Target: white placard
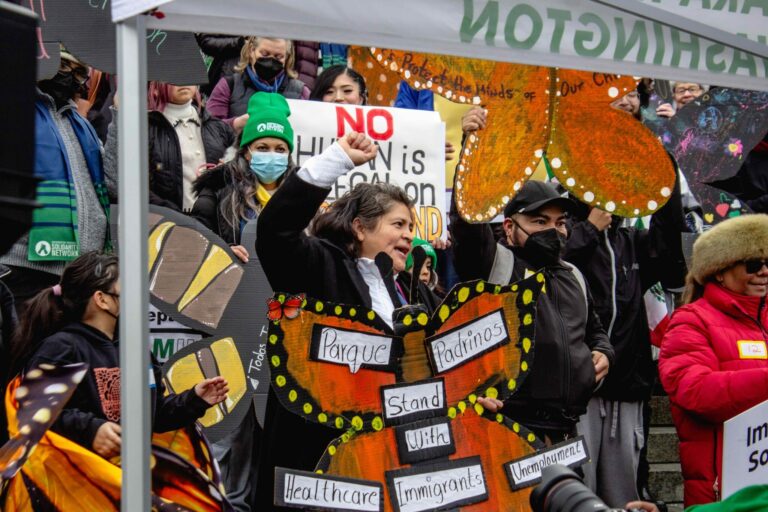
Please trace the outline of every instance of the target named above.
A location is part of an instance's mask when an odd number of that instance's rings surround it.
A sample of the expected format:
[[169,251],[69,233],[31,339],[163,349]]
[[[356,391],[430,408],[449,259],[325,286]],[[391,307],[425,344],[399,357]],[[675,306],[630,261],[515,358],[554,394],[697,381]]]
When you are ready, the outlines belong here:
[[724,424],[723,438],[722,487],[722,499],[725,499],[741,489],[751,485],[768,483],[768,400],[728,420]]
[[203,338],[203,334],[180,323],[171,318],[151,304],[149,304],[149,345],[151,351],[159,363],[164,363],[175,353],[189,345]]
[[424,427],[405,431],[404,436],[407,448],[409,452],[414,452],[427,449],[452,445],[451,438],[450,428],[448,423],[440,423]]
[[446,408],[444,384],[443,380],[435,380],[427,383],[411,385],[400,385],[382,388],[382,396],[384,408],[384,416],[387,421],[397,420],[402,418],[412,416],[414,420],[435,415],[432,413]]
[[416,512],[452,508],[449,506],[475,502],[474,498],[486,496],[486,485],[481,464],[477,463],[472,465],[400,476],[393,478],[390,489],[395,490],[392,498],[396,503],[398,512]]
[[389,182],[398,185],[415,201],[415,220],[416,236],[426,240],[443,239],[447,237],[445,190],[445,128],[437,112],[383,107],[374,107],[294,100],[289,100],[291,111],[290,119],[295,135],[293,158],[297,165],[301,166],[311,157],[320,153],[338,138],[351,131],[363,132],[379,145],[378,154],[372,162],[357,167],[338,179],[332,189],[327,201],[332,202],[359,183]]
[[351,373],[357,373],[362,365],[389,367],[393,340],[390,337],[338,329],[330,327],[321,327],[317,342],[313,341],[312,354],[317,360],[339,364],[348,365]]
[[282,494],[282,505],[298,505],[337,510],[349,510],[379,512],[382,500],[382,488],[363,484],[320,476],[312,476],[302,472],[293,472],[286,470],[283,477]]
[[505,326],[503,313],[498,310],[436,337],[427,340],[436,373],[442,373],[464,363],[483,353],[494,349],[510,340]]
[[543,468],[556,464],[560,464],[570,467],[581,465],[589,459],[583,436],[579,436],[536,453],[505,464],[505,469],[513,489],[530,486],[540,481]]

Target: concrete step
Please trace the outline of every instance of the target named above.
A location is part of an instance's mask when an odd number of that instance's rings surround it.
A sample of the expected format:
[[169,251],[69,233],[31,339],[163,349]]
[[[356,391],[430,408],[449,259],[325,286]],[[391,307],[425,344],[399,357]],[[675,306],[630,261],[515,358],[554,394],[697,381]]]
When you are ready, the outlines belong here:
[[[683,481],[680,464],[676,463],[667,463],[663,464],[655,464],[651,465],[649,477],[649,489],[657,499],[665,501],[668,505],[679,504],[681,508],[673,510],[682,510],[683,492]],[[672,507],[669,512],[672,512]]]
[[650,401],[651,411],[650,424],[653,426],[669,426],[673,425],[672,414],[671,416],[669,397],[667,396],[653,396]]
[[649,463],[679,463],[678,440],[677,432],[673,426],[651,426],[649,434],[647,456]]

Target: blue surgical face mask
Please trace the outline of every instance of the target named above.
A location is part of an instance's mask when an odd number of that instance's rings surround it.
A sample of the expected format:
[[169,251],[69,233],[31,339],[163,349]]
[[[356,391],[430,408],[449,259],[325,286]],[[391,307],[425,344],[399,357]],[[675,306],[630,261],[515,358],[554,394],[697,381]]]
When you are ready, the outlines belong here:
[[255,174],[260,182],[266,184],[271,184],[278,180],[286,171],[288,163],[288,153],[264,152],[253,152],[251,156],[250,167],[251,171]]

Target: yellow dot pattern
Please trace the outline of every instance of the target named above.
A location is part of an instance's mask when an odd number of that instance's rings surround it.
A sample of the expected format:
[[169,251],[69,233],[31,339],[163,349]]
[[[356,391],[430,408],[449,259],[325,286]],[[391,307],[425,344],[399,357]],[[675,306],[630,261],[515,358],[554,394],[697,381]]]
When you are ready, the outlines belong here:
[[333,445],[332,445],[328,447],[328,453],[332,456],[334,456],[336,454],[337,450],[337,448]]
[[507,384],[508,389],[511,391],[515,389],[516,387],[516,380],[514,379],[510,379]]
[[373,311],[369,311],[367,315],[367,317],[369,320],[373,320],[375,317],[376,316],[374,312]]
[[497,397],[498,399],[498,390],[494,387],[490,387],[486,390],[485,395],[487,397],[496,399]]
[[533,299],[533,293],[530,289],[526,289],[523,293],[522,298],[524,304],[527,305],[531,303]]
[[475,289],[478,293],[482,293],[485,289],[485,283],[481,281],[479,282],[478,282],[475,288]]
[[483,406],[478,403],[476,403],[474,404],[474,408],[475,412],[479,415],[481,415],[484,413],[484,409]]
[[523,338],[522,342],[522,346],[525,353],[527,353],[530,351],[532,343],[530,339],[526,337],[527,338]]
[[340,316],[343,310],[341,306],[336,306],[334,309],[335,314]]
[[275,344],[277,343],[278,338],[276,335],[272,334],[270,334],[268,339],[270,343],[274,345]]
[[500,413],[496,415],[496,421],[499,423],[503,423],[504,419],[504,416]]
[[526,371],[528,370],[528,365],[526,361],[523,361],[521,364],[521,370],[525,372]]
[[322,312],[324,308],[324,304],[323,303],[318,301],[317,303],[316,301],[315,308],[316,312]]
[[303,406],[303,409],[304,413],[308,415],[312,413],[313,408],[311,404],[307,403],[306,402]]
[[363,422],[362,418],[358,416],[354,416],[351,421],[351,423],[354,429],[358,431],[362,430],[363,426]]
[[318,414],[317,418],[319,422],[324,424],[325,423],[328,421],[328,418],[326,414],[321,412],[322,413]]
[[526,313],[523,318],[523,325],[528,326],[529,324],[530,326],[533,321],[532,315],[530,313]]
[[344,424],[343,418],[337,416],[334,423],[336,428],[339,429],[343,428]]
[[457,406],[459,410],[462,414],[465,412],[467,406],[465,402],[464,401],[460,401],[457,405]]
[[427,314],[422,312],[417,317],[417,323],[422,326],[426,326],[428,322],[429,319]]
[[280,357],[277,355],[273,355],[270,360],[273,367],[278,367],[280,366]]
[[405,326],[409,326],[412,324],[413,320],[412,316],[410,315],[406,315],[403,319],[403,321],[402,321]]
[[288,398],[290,402],[294,402],[297,400],[298,396],[296,390],[290,390],[288,396]]
[[458,300],[460,303],[464,303],[468,299],[470,291],[468,287],[462,287],[458,292]]
[[376,431],[380,431],[383,429],[384,425],[383,420],[381,417],[377,416],[371,421],[371,424],[372,428]]
[[534,434],[533,433],[529,433],[527,437],[527,440],[531,443],[535,442],[536,438]]
[[275,379],[276,384],[280,387],[284,387],[286,383],[286,379],[285,376],[281,375],[277,375]]
[[450,313],[450,308],[446,305],[442,305],[439,310],[438,316],[442,322],[446,321]]
[[352,317],[356,316],[357,312],[358,311],[354,308],[351,308],[349,311],[349,315]]
[[447,412],[448,417],[452,419],[453,419],[456,417],[457,413],[457,411],[455,407],[450,407]]

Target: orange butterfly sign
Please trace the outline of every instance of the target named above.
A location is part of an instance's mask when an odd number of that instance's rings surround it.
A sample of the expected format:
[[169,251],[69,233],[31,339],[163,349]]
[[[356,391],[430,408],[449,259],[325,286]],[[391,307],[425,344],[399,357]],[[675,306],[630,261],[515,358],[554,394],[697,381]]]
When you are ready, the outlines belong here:
[[405,325],[412,325],[413,331],[403,337],[396,336],[374,311],[305,298],[299,316],[270,324],[267,351],[274,389],[285,407],[311,421],[342,429],[352,428],[358,431],[380,431],[388,422],[382,404],[382,387],[437,378],[446,396],[446,414],[460,403],[475,402],[477,395],[504,399],[516,390],[530,370],[533,358],[535,305],[544,281],[543,274],[535,274],[527,279],[509,286],[500,286],[478,281],[458,285],[448,294],[431,319],[424,313],[403,320]]
[[620,216],[632,217],[651,214],[666,202],[673,188],[675,175],[672,163],[663,147],[653,134],[628,114],[611,108],[612,101],[636,88],[633,79],[616,75],[557,69],[439,55],[414,54],[410,52],[372,48],[372,60],[385,77],[395,72],[417,90],[429,90],[454,102],[481,106],[488,111],[486,129],[470,133],[465,142],[457,172],[454,191],[460,213],[467,221],[478,222],[490,220],[500,213],[507,202],[533,174],[540,161],[546,156],[558,181],[583,202]]

